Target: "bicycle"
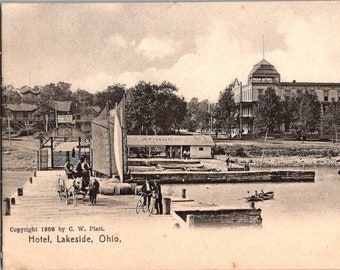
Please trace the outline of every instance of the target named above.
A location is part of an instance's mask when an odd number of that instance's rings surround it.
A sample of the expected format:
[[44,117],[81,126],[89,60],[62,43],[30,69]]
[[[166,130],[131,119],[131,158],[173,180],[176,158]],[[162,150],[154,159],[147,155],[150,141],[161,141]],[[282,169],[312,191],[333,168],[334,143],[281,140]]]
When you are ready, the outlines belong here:
[[[150,193],[152,194],[147,194],[143,192],[141,192],[140,195],[140,197],[137,203],[136,208],[136,213],[138,214],[142,212],[145,213],[147,208],[149,216],[152,215],[155,207],[154,204],[154,192]],[[145,205],[144,204],[144,199],[145,199],[147,206]]]

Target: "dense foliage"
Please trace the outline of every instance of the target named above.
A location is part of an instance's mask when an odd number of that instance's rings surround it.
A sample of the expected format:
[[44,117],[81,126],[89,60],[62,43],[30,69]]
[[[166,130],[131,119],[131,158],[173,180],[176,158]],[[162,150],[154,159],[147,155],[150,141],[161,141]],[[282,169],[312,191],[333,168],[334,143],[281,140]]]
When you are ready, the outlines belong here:
[[174,130],[180,131],[179,130],[186,114],[186,104],[183,97],[176,96],[178,90],[176,86],[168,82],[164,82],[159,85],[148,83],[141,81],[134,87],[127,91],[127,121],[128,131],[133,134],[170,134]]
[[216,132],[221,131],[223,131],[228,134],[231,135],[231,129],[235,127],[236,127],[235,108],[236,110],[235,106],[234,96],[231,88],[227,87],[224,91],[220,92],[219,99],[215,107],[214,112],[214,121],[215,119],[214,126]]
[[282,121],[282,103],[279,96],[275,94],[274,89],[268,88],[263,95],[259,96],[259,100],[254,107],[254,118],[255,116],[254,125],[256,132],[260,134],[268,132],[269,135],[273,134],[274,130],[279,128]]

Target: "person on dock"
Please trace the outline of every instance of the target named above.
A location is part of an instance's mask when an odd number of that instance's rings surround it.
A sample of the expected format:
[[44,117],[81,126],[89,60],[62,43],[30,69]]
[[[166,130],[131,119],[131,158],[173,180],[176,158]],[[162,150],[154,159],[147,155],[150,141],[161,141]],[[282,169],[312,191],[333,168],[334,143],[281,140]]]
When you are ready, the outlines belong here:
[[158,214],[162,215],[163,213],[162,196],[161,188],[160,183],[160,182],[157,178],[154,182],[155,200],[155,208],[157,212],[156,214]]
[[244,167],[244,171],[249,171],[250,170],[250,166],[248,160],[246,163],[245,161]]
[[184,149],[183,154],[183,158],[186,159],[187,159],[187,153],[186,149]]
[[90,167],[88,163],[87,162],[85,157],[84,156],[81,164],[82,176],[82,181],[83,183],[82,188],[84,189],[89,186],[90,178]]
[[227,168],[229,168],[231,164],[231,157],[229,151],[228,153],[227,151],[225,160]]
[[67,159],[65,165],[64,164],[64,169],[66,173],[68,179],[73,179],[75,175],[74,174],[74,170],[73,172],[74,166],[70,163],[70,159]]
[[152,194],[153,186],[150,182],[148,178],[144,181],[146,182],[142,185],[142,187],[141,191],[146,194],[143,199],[143,204],[148,207],[150,206],[150,199],[152,198],[150,198]]
[[84,160],[85,157],[82,155],[78,161],[76,165],[76,171],[77,177],[82,177],[82,169],[81,165]]

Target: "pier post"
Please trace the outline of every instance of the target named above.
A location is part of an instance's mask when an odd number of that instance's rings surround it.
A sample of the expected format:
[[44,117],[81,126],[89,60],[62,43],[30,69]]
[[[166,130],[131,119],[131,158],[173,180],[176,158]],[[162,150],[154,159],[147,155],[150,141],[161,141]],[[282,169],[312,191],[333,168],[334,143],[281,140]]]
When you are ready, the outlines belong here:
[[18,188],[17,190],[18,196],[23,196],[23,188]]
[[164,214],[166,215],[170,215],[171,209],[171,198],[163,198],[164,204]]
[[186,223],[189,225],[187,226],[191,228],[195,227],[195,224],[194,215],[187,215],[186,218]]
[[186,189],[182,189],[182,194],[181,196],[184,200],[186,197]]
[[5,198],[4,200],[5,204],[5,212],[4,210],[5,215],[10,215],[10,199],[9,198]]

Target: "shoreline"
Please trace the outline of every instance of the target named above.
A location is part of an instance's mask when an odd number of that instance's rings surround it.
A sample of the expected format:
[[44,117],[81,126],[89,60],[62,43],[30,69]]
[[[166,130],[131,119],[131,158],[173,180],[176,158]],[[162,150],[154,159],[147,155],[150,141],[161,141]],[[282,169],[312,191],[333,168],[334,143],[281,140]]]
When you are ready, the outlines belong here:
[[[217,147],[231,152],[231,157],[235,162],[235,166],[243,166],[245,162],[249,162],[251,168],[268,168],[291,167],[301,168],[308,167],[340,167],[340,144],[329,142],[309,142],[285,141],[277,140],[268,142],[264,142],[260,140],[244,141],[230,141],[216,144]],[[19,137],[12,141],[11,146],[8,140],[2,140],[2,171],[30,171],[34,172],[36,170],[37,148],[37,141],[31,136]],[[224,161],[225,156],[220,154],[211,159],[207,159],[201,160],[201,162],[217,169],[226,170],[226,165]],[[236,153],[242,153],[238,156]]]

